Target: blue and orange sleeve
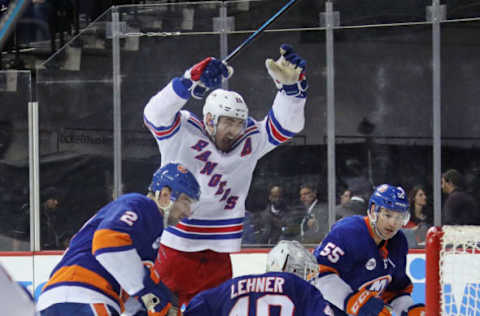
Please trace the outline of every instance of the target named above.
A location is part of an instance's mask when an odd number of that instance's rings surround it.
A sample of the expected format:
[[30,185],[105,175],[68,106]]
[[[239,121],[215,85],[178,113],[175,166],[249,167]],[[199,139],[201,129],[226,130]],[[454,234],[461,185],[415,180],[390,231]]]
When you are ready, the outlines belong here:
[[119,251],[128,250],[134,248],[132,239],[129,233],[123,232],[118,231],[110,229],[98,229],[94,234],[92,244],[92,255],[96,256],[102,253],[115,251]]

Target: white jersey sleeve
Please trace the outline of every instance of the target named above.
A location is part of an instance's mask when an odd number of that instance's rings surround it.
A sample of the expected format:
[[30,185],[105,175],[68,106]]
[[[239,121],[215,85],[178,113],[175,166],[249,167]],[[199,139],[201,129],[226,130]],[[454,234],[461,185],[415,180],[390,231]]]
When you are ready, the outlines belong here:
[[148,127],[153,126],[162,127],[164,128],[157,129],[158,135],[160,135],[168,133],[168,128],[172,126],[179,110],[184,106],[188,99],[185,99],[177,94],[173,85],[174,81],[172,81],[149,100],[144,110],[144,120]]
[[304,114],[305,98],[298,98],[286,95],[282,92],[277,92],[272,108],[264,119],[264,120],[260,122],[261,126],[260,130],[265,142],[265,146],[261,146],[261,151],[259,154],[259,158],[275,148],[277,146],[289,140],[297,133],[301,131],[304,127],[305,121]]

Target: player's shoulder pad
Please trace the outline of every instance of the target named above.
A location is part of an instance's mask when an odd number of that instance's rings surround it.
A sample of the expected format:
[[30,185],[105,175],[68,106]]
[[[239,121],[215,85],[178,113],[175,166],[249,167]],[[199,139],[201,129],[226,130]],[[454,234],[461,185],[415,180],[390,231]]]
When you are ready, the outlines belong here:
[[340,232],[351,231],[349,232],[358,231],[363,231],[365,228],[365,221],[363,216],[357,215],[352,215],[354,216],[350,216],[343,218],[337,222],[332,226],[332,231],[335,230]]
[[188,123],[186,124],[185,124],[186,128],[196,132],[205,133],[205,127],[202,119],[198,118],[195,114],[189,111],[185,110],[180,111],[182,123]]
[[331,231],[327,235],[322,243],[323,245],[326,241],[331,242],[337,245],[348,249],[352,242],[356,241],[360,242],[366,238],[370,238],[364,217],[357,215],[346,217],[335,223],[332,227]]
[[131,209],[136,211],[140,213],[146,213],[144,214],[152,213],[152,210],[154,214],[161,214],[158,212],[158,208],[153,200],[147,197],[146,195],[138,193],[128,193],[123,195],[116,200],[116,204],[117,203],[123,204],[125,209]]

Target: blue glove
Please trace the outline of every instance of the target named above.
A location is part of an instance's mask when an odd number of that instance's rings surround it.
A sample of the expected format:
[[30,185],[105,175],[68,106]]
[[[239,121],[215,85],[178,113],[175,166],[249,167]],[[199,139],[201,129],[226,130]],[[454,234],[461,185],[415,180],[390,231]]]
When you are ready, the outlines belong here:
[[138,292],[132,295],[137,298],[147,311],[148,316],[165,316],[172,305],[171,302],[173,297],[170,291],[160,280],[158,276],[155,271],[145,267],[145,274],[143,282],[144,288]]
[[376,293],[371,291],[365,290],[361,290],[361,291],[353,293],[345,299],[345,312],[352,315],[361,316],[391,316],[390,308],[384,303],[382,299],[376,297]]
[[306,61],[294,52],[293,48],[289,45],[283,43],[280,48],[280,58],[275,61],[272,59],[267,59],[265,63],[268,72],[274,81],[278,89],[288,95],[294,96],[305,99],[308,86],[305,75]]
[[210,57],[208,57],[187,70],[184,75],[181,81],[184,86],[194,98],[200,99],[205,96],[206,91],[220,87],[223,80],[230,78],[233,73],[233,68],[220,60]]
[[425,315],[425,305],[421,303],[410,306],[408,309],[408,311],[403,311],[401,315],[402,316],[418,316]]

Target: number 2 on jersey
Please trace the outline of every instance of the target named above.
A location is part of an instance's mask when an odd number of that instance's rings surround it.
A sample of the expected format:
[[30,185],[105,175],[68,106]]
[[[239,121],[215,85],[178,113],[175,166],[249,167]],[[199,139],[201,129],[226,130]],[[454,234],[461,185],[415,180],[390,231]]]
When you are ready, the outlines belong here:
[[332,242],[328,242],[327,244],[320,253],[321,256],[326,256],[330,262],[335,263],[345,254],[343,250]]
[[135,212],[131,211],[127,211],[120,217],[120,221],[122,221],[129,225],[129,226],[133,226],[134,222],[138,219],[138,215]]
[[288,296],[272,294],[268,294],[260,297],[256,300],[256,308],[255,315],[249,315],[249,298],[248,296],[238,299],[237,301],[230,311],[228,316],[253,316],[270,315],[270,306],[280,307],[280,311],[279,316],[293,316],[295,308],[294,304]]

